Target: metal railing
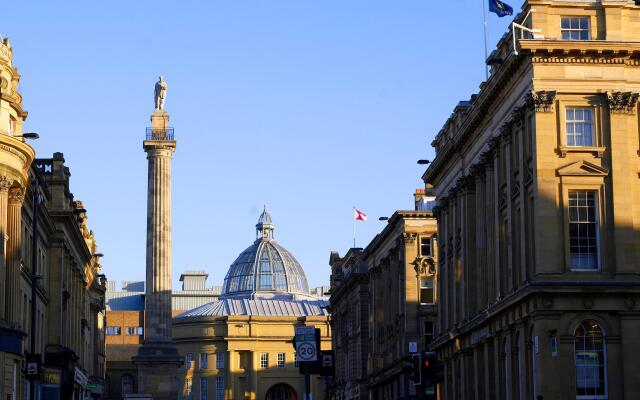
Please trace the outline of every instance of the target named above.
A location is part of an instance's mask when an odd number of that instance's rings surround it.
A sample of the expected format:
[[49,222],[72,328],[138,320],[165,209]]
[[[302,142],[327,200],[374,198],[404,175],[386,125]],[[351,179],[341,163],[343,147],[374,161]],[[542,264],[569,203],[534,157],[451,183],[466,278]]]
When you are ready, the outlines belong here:
[[174,127],[160,128],[156,128],[146,127],[146,140],[162,140],[167,141],[165,140],[174,141]]

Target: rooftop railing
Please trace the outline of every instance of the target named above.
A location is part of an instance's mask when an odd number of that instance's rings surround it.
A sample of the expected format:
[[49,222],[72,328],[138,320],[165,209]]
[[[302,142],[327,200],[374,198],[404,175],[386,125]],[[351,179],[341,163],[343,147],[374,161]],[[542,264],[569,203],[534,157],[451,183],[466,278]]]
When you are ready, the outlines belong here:
[[173,141],[174,139],[174,127],[160,128],[156,128],[146,127],[146,140]]

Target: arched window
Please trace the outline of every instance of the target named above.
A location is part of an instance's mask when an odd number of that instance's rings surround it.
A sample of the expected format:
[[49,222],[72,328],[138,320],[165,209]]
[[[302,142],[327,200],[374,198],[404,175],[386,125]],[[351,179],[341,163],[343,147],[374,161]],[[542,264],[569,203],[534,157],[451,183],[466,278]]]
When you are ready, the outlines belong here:
[[603,331],[599,324],[593,320],[585,320],[575,329],[575,356],[576,378],[576,399],[607,399],[606,350],[605,336]]
[[121,377],[121,393],[123,396],[134,392],[134,380],[133,376],[129,374],[126,374]]

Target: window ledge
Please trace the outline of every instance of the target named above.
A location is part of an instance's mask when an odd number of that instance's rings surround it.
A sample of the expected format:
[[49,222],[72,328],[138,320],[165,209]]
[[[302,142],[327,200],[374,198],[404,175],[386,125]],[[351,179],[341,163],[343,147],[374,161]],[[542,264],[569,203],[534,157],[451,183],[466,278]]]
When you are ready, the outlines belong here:
[[595,154],[597,158],[602,158],[606,149],[605,147],[589,146],[560,146],[557,150],[561,158],[566,157],[567,153],[591,153]]
[[594,273],[598,273],[603,272],[599,269],[580,269],[570,268],[570,271],[573,272],[585,272]]

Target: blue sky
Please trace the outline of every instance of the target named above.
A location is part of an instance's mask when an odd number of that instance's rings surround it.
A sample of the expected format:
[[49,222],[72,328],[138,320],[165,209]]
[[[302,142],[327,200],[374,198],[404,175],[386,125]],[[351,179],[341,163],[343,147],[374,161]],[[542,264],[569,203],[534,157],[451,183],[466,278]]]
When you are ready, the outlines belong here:
[[[14,63],[22,74],[21,91],[28,114],[25,130],[38,132],[42,138],[34,144],[39,157],[50,157],[53,152],[62,151],[71,170],[71,188],[77,199],[83,200],[103,258],[104,273],[113,281],[144,279],[146,210],[146,158],[141,145],[153,106],[153,86],[159,74],[164,74],[169,86],[166,104],[178,142],[173,165],[173,195],[174,287],[178,287],[180,271],[201,268],[209,273],[209,283],[221,284],[230,263],[255,239],[255,224],[264,203],[276,222],[276,238],[302,262],[312,287],[329,283],[329,251],[345,252],[352,244],[352,205],[367,213],[371,219],[358,225],[358,246],[367,244],[384,226],[377,217],[391,215],[395,209],[412,209],[412,192],[422,185],[417,159],[434,157],[430,143],[458,101],[470,98],[484,78],[481,0],[434,1],[430,0],[383,1],[291,0],[251,1],[84,1],[29,1],[11,3],[10,18],[3,18],[0,34],[11,39],[14,49]],[[488,15],[490,48],[496,44],[511,20]],[[522,2],[510,2],[517,11]]]

